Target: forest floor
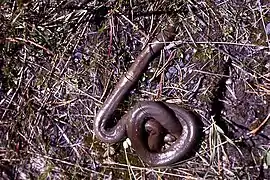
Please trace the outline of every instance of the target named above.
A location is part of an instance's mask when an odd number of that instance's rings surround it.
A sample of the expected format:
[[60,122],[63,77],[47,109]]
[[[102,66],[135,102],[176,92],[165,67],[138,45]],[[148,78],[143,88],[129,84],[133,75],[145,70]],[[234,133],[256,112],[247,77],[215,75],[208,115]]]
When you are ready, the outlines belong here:
[[[247,1],[234,0],[180,1],[96,1],[62,0],[56,1],[0,0],[0,157],[0,178],[5,179],[201,179],[269,179],[270,175],[270,60],[270,4],[267,0]],[[140,100],[157,100],[179,104],[195,112],[200,118],[204,125],[203,129],[204,135],[196,154],[188,159],[170,167],[154,168],[147,167],[132,148],[123,149],[123,143],[109,144],[100,142],[93,134],[93,121],[96,113],[119,79],[128,69],[145,44],[167,25],[169,20],[174,22],[177,29],[175,40],[164,51],[165,56],[159,56],[152,62],[134,89],[121,107],[126,110]]]

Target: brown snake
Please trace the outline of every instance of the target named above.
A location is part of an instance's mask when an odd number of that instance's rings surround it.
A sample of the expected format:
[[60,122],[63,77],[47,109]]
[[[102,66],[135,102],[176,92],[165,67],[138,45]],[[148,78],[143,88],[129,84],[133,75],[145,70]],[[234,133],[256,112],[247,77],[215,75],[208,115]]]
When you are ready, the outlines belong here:
[[[112,116],[117,107],[131,88],[138,80],[149,63],[163,48],[166,42],[174,39],[175,33],[175,28],[171,23],[163,32],[159,33],[155,39],[151,43],[146,46],[136,59],[125,75],[120,79],[115,88],[106,100],[96,116],[94,122],[94,131],[97,138],[104,142],[113,143],[119,142],[128,136],[132,142],[132,146],[143,161],[152,166],[161,166],[173,164],[182,159],[191,151],[192,151],[197,141],[198,129],[196,118],[193,114],[177,105],[159,102],[149,101],[138,102],[131,110],[120,119],[114,127],[108,129],[108,122],[113,121]],[[165,131],[170,134],[176,139],[169,147],[162,151],[160,149],[165,135],[162,135]]]

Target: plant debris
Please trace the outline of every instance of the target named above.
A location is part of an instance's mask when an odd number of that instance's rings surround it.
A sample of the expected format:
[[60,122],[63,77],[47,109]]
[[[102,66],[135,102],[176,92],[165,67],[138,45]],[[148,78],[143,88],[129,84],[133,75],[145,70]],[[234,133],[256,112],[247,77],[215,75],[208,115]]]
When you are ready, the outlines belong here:
[[[95,1],[61,0],[57,1],[1,0],[0,5],[0,123],[0,176],[6,179],[167,179],[266,179],[270,176],[269,166],[270,140],[269,118],[270,108],[270,32],[270,4],[266,1],[227,1],[223,0],[203,1]],[[145,44],[167,25],[168,21],[173,21],[177,29],[177,36],[149,66],[138,84],[119,108],[116,118],[121,115],[135,103],[141,100],[158,100],[176,103],[197,113],[204,125],[204,137],[196,154],[191,158],[171,167],[159,168],[148,168],[130,147],[123,148],[122,143],[111,145],[98,141],[93,134],[93,120],[98,110],[119,79],[128,69]]]

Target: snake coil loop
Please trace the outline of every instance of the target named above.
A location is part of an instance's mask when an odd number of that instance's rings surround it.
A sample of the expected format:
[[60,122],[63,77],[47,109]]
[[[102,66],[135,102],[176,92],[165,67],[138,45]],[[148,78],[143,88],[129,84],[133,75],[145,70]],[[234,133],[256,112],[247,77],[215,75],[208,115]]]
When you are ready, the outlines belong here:
[[[126,74],[120,80],[113,91],[105,101],[102,107],[97,114],[94,121],[94,131],[97,138],[104,142],[113,143],[119,142],[127,136],[129,137],[136,152],[146,163],[152,166],[158,166],[169,165],[175,163],[186,156],[193,148],[197,141],[198,131],[198,127],[196,117],[192,114],[184,109],[177,106],[177,105],[159,102],[145,101],[137,103],[129,112],[120,119],[114,127],[108,128],[108,122],[112,120],[112,115],[121,101],[123,100],[125,95],[138,80],[149,63],[163,48],[166,42],[174,39],[175,31],[173,24],[170,24],[163,32],[159,33],[155,39],[151,43],[146,46],[136,59]],[[170,134],[176,137],[176,141],[168,148],[163,151],[154,152],[150,146],[151,142],[146,143],[145,140],[147,135],[144,127],[145,127],[149,118],[156,121],[154,129],[158,131],[163,128]],[[161,136],[162,132],[155,132],[156,136],[152,136],[154,140],[159,140]],[[152,142],[153,147],[155,146],[160,147],[156,142]],[[149,135],[148,142],[151,138]]]

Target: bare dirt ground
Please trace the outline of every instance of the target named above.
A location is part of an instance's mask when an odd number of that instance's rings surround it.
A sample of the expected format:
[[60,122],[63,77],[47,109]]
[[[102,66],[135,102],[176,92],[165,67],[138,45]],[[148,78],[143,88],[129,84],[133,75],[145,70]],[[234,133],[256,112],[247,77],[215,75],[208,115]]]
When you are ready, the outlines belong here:
[[[62,0],[56,1],[0,0],[0,166],[0,179],[201,179],[270,179],[270,131],[269,124],[270,108],[269,104],[270,96],[270,1],[255,0],[177,1],[92,1]],[[177,28],[177,36],[167,49],[164,56],[160,56],[153,61],[135,88],[119,108],[127,110],[136,102],[142,100],[160,100],[178,104],[192,110],[198,114],[204,125],[204,137],[196,154],[190,158],[171,167],[157,168],[148,168],[136,155],[132,148],[124,149],[121,142],[113,145],[102,143],[94,137],[92,125],[96,113],[121,76],[130,66],[147,41],[153,37],[167,24],[171,19]]]

